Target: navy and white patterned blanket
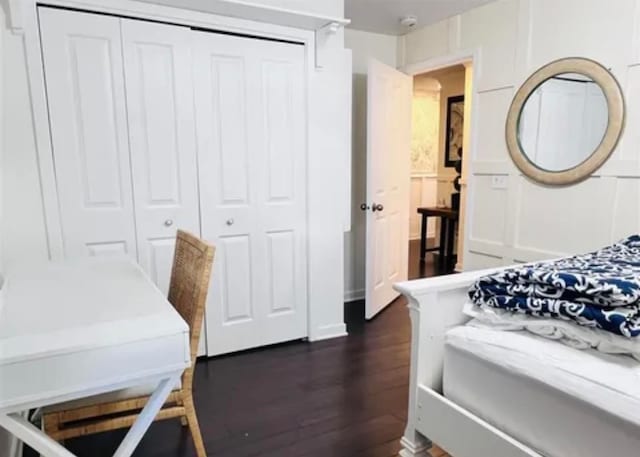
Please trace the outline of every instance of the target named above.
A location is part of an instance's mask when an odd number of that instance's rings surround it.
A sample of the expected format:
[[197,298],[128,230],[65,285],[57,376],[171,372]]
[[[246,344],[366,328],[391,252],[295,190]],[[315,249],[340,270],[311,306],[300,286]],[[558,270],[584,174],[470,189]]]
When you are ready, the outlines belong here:
[[554,318],[573,321],[580,325],[599,328],[626,337],[640,336],[640,235],[634,235],[613,245],[588,254],[512,268],[481,278],[470,289],[469,296],[476,305],[497,308],[539,317]]

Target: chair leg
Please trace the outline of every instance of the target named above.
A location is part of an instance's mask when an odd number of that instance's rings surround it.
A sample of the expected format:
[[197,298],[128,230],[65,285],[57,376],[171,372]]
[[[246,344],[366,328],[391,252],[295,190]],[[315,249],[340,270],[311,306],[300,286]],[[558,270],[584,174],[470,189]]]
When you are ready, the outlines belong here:
[[201,433],[196,414],[192,394],[188,394],[183,397],[186,414],[186,417],[196,451],[197,457],[207,457]]
[[[184,427],[188,426],[188,421],[186,416],[181,416],[180,419],[181,425]],[[176,405],[180,406],[184,406],[184,403],[181,396],[181,394],[176,401]]]

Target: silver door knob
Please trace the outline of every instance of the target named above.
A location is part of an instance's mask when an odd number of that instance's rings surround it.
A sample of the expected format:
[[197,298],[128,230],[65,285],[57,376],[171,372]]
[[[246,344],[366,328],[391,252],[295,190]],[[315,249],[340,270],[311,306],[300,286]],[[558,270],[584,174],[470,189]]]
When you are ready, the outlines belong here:
[[174,220],[168,219],[166,220],[165,220],[164,224],[167,228],[168,227],[172,226],[174,222],[172,221]]
[[372,206],[372,211],[374,212],[379,211],[383,211],[384,209],[383,205],[381,204],[375,204],[375,202]]
[[232,226],[234,223],[234,219],[229,219],[226,221],[226,225],[228,226]]

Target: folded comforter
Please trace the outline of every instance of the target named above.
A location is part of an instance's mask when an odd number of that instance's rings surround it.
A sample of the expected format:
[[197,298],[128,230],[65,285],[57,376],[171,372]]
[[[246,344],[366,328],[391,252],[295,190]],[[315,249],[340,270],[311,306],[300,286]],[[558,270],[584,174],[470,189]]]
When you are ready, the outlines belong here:
[[581,325],[598,328],[627,337],[640,336],[640,235],[634,235],[624,240],[591,253],[552,261],[542,262],[504,270],[481,278],[470,289],[469,296],[476,305],[483,307],[491,307],[539,317],[569,320]]

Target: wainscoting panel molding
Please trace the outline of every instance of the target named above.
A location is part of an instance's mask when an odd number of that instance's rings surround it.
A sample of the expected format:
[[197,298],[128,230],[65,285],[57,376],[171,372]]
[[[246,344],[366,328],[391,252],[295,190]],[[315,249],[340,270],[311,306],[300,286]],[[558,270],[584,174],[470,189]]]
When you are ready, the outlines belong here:
[[[640,134],[635,126],[640,122],[640,46],[637,39],[640,35],[640,0],[591,0],[587,9],[582,0],[499,0],[460,15],[457,19],[449,19],[413,32],[400,38],[405,57],[398,65],[408,68],[422,65],[426,62],[444,60],[458,48],[475,50],[474,70],[478,72],[474,82],[471,145],[465,153],[470,158],[468,208],[465,237],[463,269],[468,270],[542,259],[589,251],[640,231]],[[586,56],[609,68],[624,89],[627,114],[626,127],[620,142],[610,159],[586,181],[567,187],[544,187],[526,178],[513,166],[504,139],[505,120],[514,92],[526,78],[542,65],[561,57]],[[449,46],[441,44],[443,34],[436,40],[429,40],[452,23],[459,24],[460,30],[455,34],[449,33]],[[493,176],[507,177],[506,185],[496,185]]]

